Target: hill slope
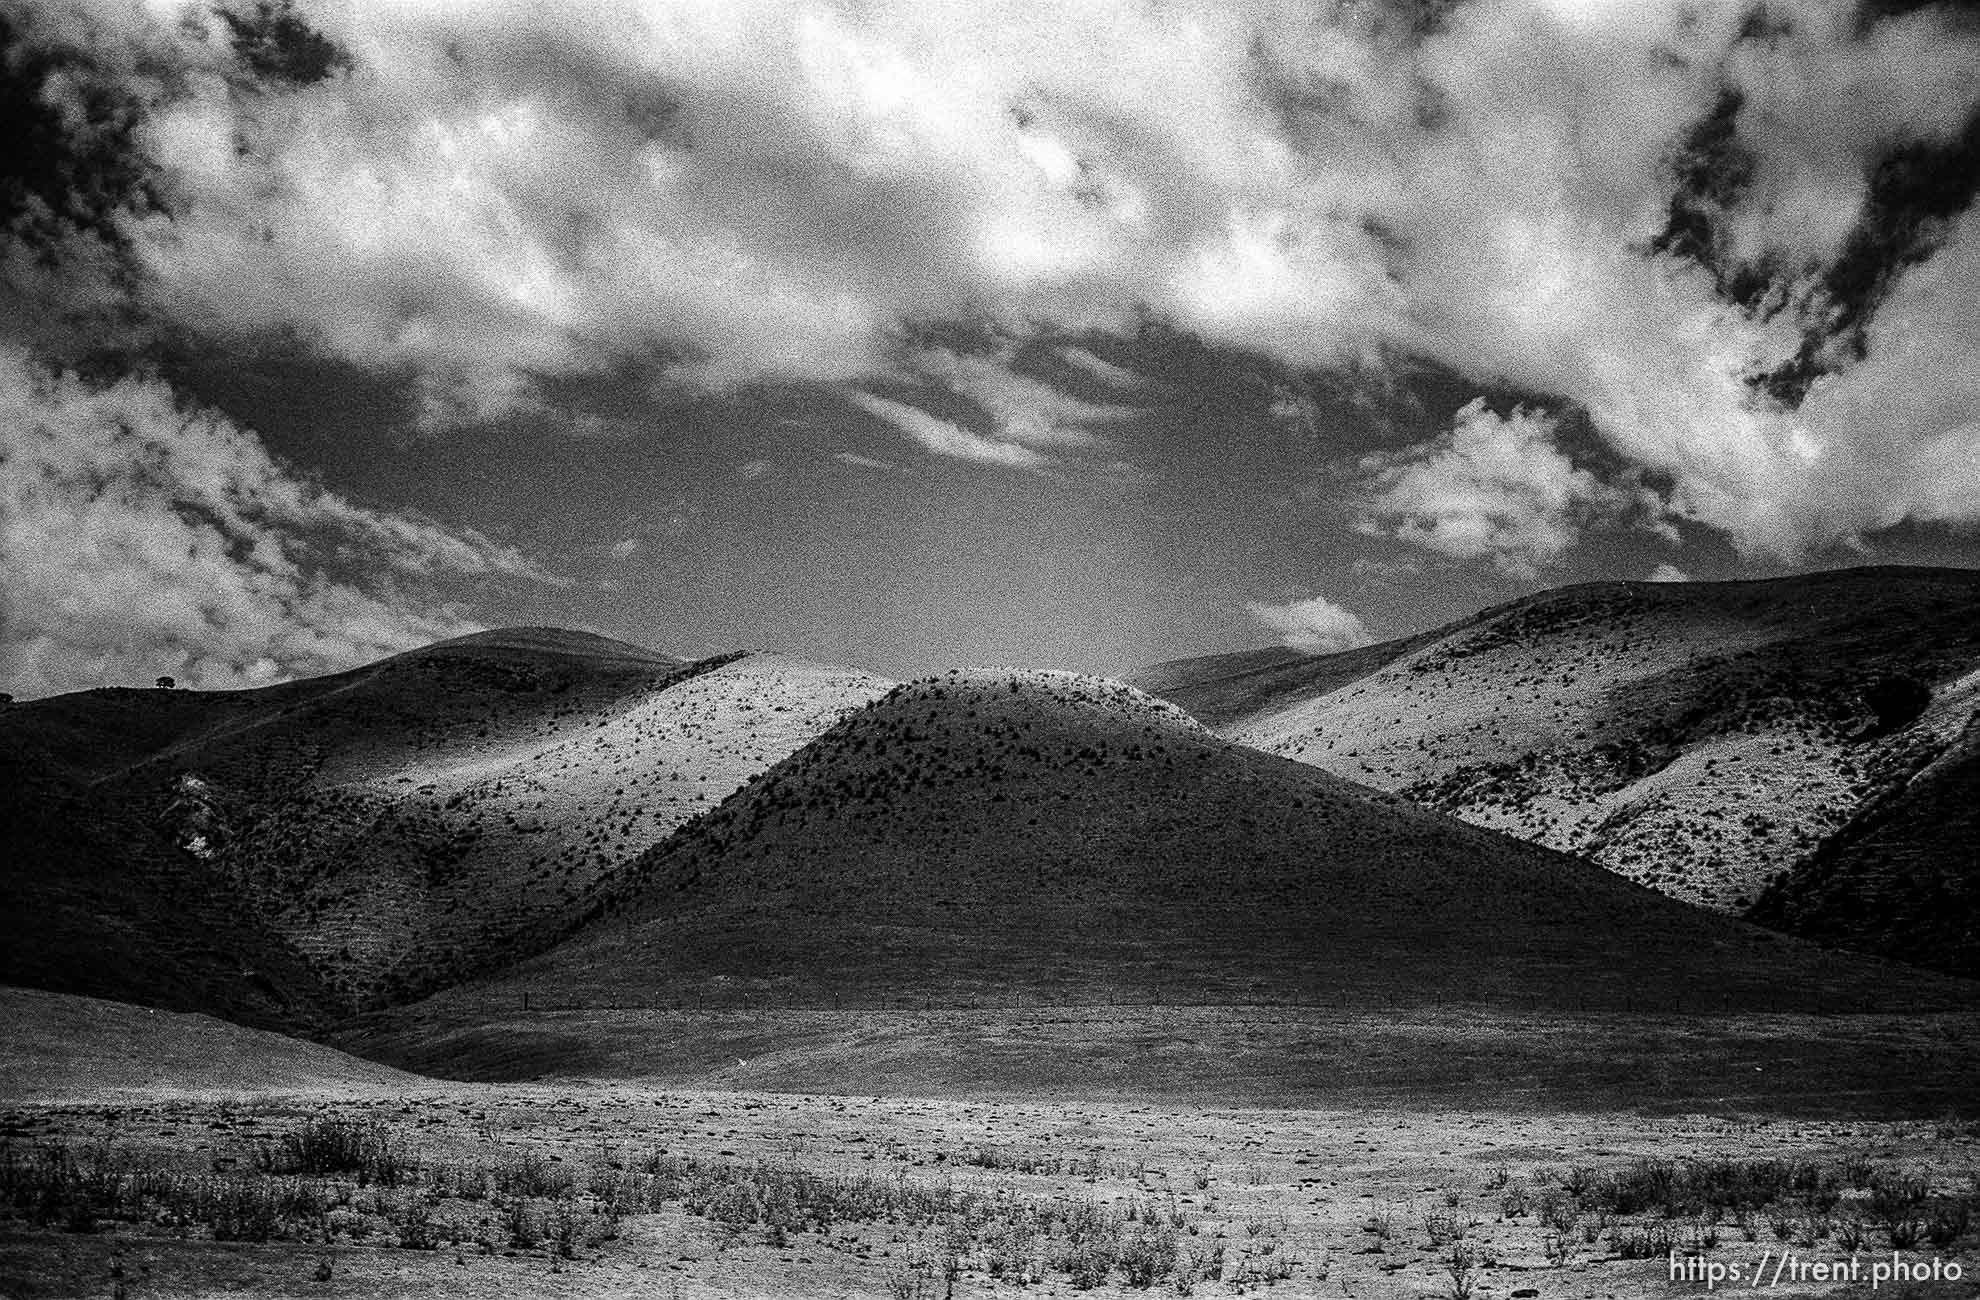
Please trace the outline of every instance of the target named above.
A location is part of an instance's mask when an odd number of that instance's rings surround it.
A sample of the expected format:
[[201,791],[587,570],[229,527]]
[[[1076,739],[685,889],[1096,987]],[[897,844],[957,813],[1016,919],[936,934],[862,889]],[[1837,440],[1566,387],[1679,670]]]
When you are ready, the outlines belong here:
[[844,720],[635,864],[610,912],[558,946],[489,979],[384,1015],[363,1039],[366,1051],[445,1072],[448,1053],[467,1049],[476,1021],[524,1004],[691,1006],[971,1005],[978,1001],[1245,1003],[1265,993],[1326,1004],[1474,1001],[1561,1007],[1824,1005],[1878,981],[1927,1003],[1962,1003],[1972,988],[1833,955],[1674,901],[1565,856],[1447,818],[1299,764],[1218,739],[1177,709],[1121,685],[1057,673],[956,674],[907,685]]
[[[1878,801],[1763,894],[1749,915],[1756,921],[1826,943],[1895,955],[1922,965],[1980,979],[1980,717],[1970,713],[1960,736],[1890,795]],[[1945,695],[1964,697],[1973,683],[1963,681]]]
[[1124,680],[1153,696],[1171,701],[1208,726],[1221,728],[1254,716],[1267,716],[1351,684],[1443,634],[1434,633],[1318,656],[1283,647],[1166,662],[1137,670]]
[[[1545,593],[1408,641],[1232,674],[1229,657],[1163,666],[1155,677],[1177,701],[1208,700],[1223,734],[1531,841],[1575,853],[1679,898],[1738,912],[1957,737],[1973,714],[1973,691],[1953,685],[1980,663],[1980,573],[1885,567],[1755,582],[1700,584],[1604,583]],[[1303,697],[1289,698],[1285,684],[1301,673],[1311,683]]]
[[234,1025],[201,1014],[167,1012],[113,1001],[0,986],[0,1020],[8,1029],[0,1044],[0,1099],[9,1103],[99,1101],[123,1093],[140,1092],[155,1102],[161,1088],[176,1093],[300,1093],[332,1090],[345,1097],[356,1091],[402,1092],[427,1081],[320,1045]]
[[215,1012],[255,1024],[304,1025],[419,992],[548,942],[581,918],[612,874],[649,845],[885,687],[861,674],[765,655],[732,655],[690,664],[626,644],[549,629],[511,629],[449,641],[341,675],[245,693],[97,691],[15,706],[0,714],[0,739],[17,793],[0,823],[14,865],[5,876],[9,944],[0,979]]

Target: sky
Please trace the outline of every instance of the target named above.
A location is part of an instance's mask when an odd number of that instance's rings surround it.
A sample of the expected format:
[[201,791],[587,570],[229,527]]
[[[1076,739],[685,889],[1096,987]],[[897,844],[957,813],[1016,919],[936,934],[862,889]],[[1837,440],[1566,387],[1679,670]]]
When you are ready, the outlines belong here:
[[1410,633],[1543,588],[1594,580],[1718,581],[1865,563],[1980,564],[1980,6],[1881,0],[1201,0],[225,0],[0,0],[0,243],[0,688],[23,699],[103,685],[253,686],[346,668],[446,636],[515,623],[585,628],[686,657],[763,647],[904,677],[956,666],[1020,664],[1112,673],[1171,658],[1280,644],[1316,654]]

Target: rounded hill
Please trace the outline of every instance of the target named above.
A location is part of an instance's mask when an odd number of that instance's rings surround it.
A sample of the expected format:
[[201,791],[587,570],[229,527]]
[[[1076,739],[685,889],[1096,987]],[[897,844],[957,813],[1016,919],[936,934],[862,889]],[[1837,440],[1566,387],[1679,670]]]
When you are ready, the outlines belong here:
[[1150,684],[1219,725],[1223,734],[1487,827],[1581,856],[1677,898],[1737,914],[1773,886],[1785,884],[1833,838],[1903,787],[1909,776],[1957,741],[1973,715],[1971,675],[1980,665],[1980,574],[1964,570],[1880,567],[1725,583],[1598,583],[1541,593],[1408,640],[1310,659],[1225,656],[1149,669]]
[[0,812],[0,843],[11,863],[0,883],[7,919],[0,979],[289,1027],[320,1025],[356,1010],[416,995],[543,946],[569,931],[635,856],[888,686],[868,675],[768,654],[728,654],[691,664],[593,635],[525,627],[473,634],[333,676],[243,692],[95,690],[11,707],[0,714],[0,772],[15,797]]
[[[548,1003],[689,1005],[753,997],[791,1006],[997,999],[1243,1002],[1263,995],[1346,1002],[1482,1000],[1555,1006],[1775,1006],[1849,997],[1875,969],[1670,900],[1575,859],[1456,821],[1297,763],[1218,739],[1178,709],[1121,684],[1049,673],[958,673],[911,683],[856,711],[633,864],[599,917],[567,941],[459,996],[502,1001],[529,990]],[[1961,999],[1969,990],[1906,974],[1923,996]]]

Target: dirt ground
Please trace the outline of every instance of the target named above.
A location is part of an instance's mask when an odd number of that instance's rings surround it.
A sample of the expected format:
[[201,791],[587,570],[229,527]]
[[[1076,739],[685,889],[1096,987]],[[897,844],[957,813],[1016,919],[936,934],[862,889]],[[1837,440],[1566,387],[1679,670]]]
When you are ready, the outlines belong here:
[[[260,1154],[315,1118],[370,1122],[423,1167],[406,1190],[346,1187],[347,1205],[294,1228],[299,1240],[213,1242],[205,1225],[159,1221],[37,1225],[18,1208],[0,1222],[0,1294],[11,1296],[780,1296],[885,1297],[1220,1294],[1464,1300],[1602,1300],[1703,1293],[1705,1280],[1672,1280],[1667,1258],[1621,1258],[1634,1234],[1668,1232],[1679,1252],[1741,1269],[1739,1286],[1801,1294],[1870,1293],[1871,1266],[1892,1256],[1864,1191],[1845,1187],[1827,1211],[1791,1205],[1682,1220],[1653,1209],[1632,1215],[1563,1217],[1561,1188],[1638,1161],[1793,1160],[1903,1172],[1939,1196],[1972,1200],[1980,1159],[1975,1125],[1953,1121],[1865,1122],[1592,1113],[1531,1114],[1382,1107],[1330,1110],[860,1097],[656,1089],[572,1081],[548,1086],[446,1084],[376,1095],[126,1095],[115,1103],[15,1104],[0,1111],[0,1135],[15,1165],[53,1147],[169,1166],[191,1177],[250,1177]],[[571,1204],[590,1205],[598,1176],[668,1160],[705,1169],[781,1169],[969,1198],[979,1239],[942,1257],[943,1224],[911,1213],[788,1230],[671,1202],[623,1217],[610,1239],[581,1237],[567,1259],[549,1242],[517,1249],[495,1194],[460,1195],[460,1169],[561,1168],[575,1176]],[[1080,1204],[1102,1217],[1158,1219],[1198,1276],[1163,1275],[1143,1290],[1117,1268],[1100,1281],[1043,1265],[1036,1280],[992,1276],[994,1224]],[[1899,1257],[1908,1266],[1939,1262],[1939,1280],[1898,1287],[1880,1279],[1876,1295],[1980,1295],[1980,1233],[1966,1228],[1944,1247],[1921,1240]],[[1847,1259],[1843,1223],[1870,1217],[1857,1284],[1753,1277],[1753,1267]],[[434,1218],[430,1249],[400,1246],[384,1210],[393,1197],[424,1199]],[[360,1233],[368,1196],[381,1211]]]

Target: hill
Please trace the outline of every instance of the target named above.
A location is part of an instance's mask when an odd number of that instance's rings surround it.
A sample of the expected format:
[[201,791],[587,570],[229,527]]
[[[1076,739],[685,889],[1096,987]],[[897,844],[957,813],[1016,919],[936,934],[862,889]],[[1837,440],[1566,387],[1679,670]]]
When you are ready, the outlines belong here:
[[0,815],[0,842],[8,846],[6,953],[0,979],[216,1013],[256,1025],[305,1026],[420,992],[553,940],[587,911],[604,882],[637,854],[884,687],[872,678],[766,654],[728,655],[691,664],[608,639],[547,629],[511,629],[444,642],[347,673],[250,692],[95,691],[13,706],[0,715],[0,748],[12,797]]
[[1269,715],[1357,681],[1440,635],[1433,633],[1330,654],[1311,654],[1283,647],[1166,662],[1137,670],[1124,680],[1147,693],[1171,701],[1208,726],[1225,727],[1246,718]]
[[[1749,914],[1755,921],[1826,943],[1896,956],[1935,969],[1980,979],[1980,795],[1980,718],[1970,714],[1960,735],[1888,796],[1875,802],[1763,894]],[[1962,683],[1945,694],[1962,697],[1970,684]]]
[[139,1094],[154,1102],[164,1093],[242,1094],[391,1091],[398,1094],[426,1082],[397,1070],[275,1033],[245,1028],[200,1014],[163,1011],[113,1001],[0,986],[0,1020],[9,1030],[0,1044],[0,1099],[9,1104],[100,1101],[122,1094]]
[[1672,900],[1567,856],[1459,822],[1301,764],[1216,738],[1180,710],[1123,685],[1059,673],[959,673],[909,684],[849,716],[631,866],[604,914],[565,941],[509,970],[376,1018],[354,1042],[369,1054],[442,1073],[487,1047],[475,1026],[522,1006],[814,1008],[1032,1003],[1246,1003],[1264,997],[1359,1008],[1459,1002],[1558,1008],[1832,1006],[1870,987],[1901,988],[1920,1005],[1963,1005],[1972,988],[1832,954]]
[[1224,657],[1163,665],[1144,676],[1177,702],[1203,704],[1224,735],[1594,862],[1674,896],[1726,912],[1741,913],[1841,831],[1901,789],[1912,773],[1955,741],[1974,712],[1970,672],[1980,665],[1980,573],[1947,569],[1865,568],[1754,582],[1594,584],[1539,594],[1418,637],[1304,662]]

